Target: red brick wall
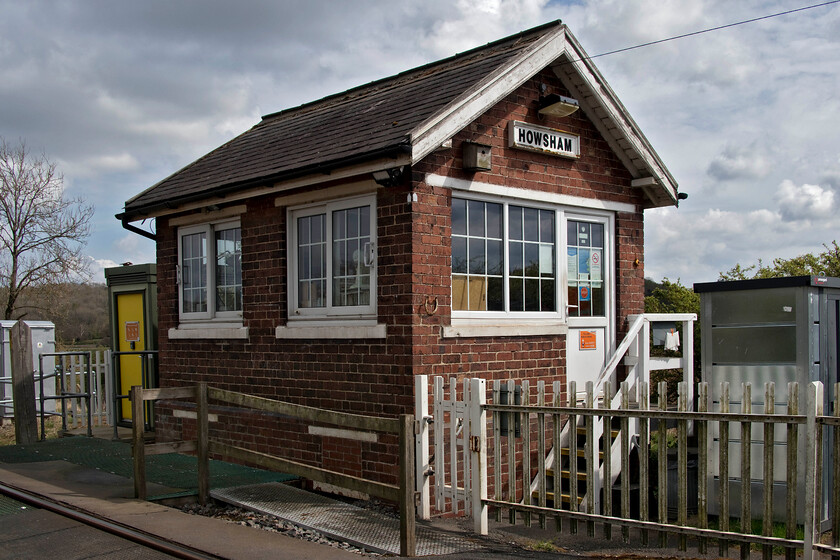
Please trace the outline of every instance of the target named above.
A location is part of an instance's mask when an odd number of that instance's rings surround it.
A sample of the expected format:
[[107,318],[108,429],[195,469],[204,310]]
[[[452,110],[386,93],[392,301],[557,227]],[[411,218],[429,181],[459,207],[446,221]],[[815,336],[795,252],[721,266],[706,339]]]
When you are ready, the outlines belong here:
[[[248,340],[168,340],[168,329],[178,326],[178,298],[174,270],[177,257],[177,230],[158,219],[158,266],[166,271],[158,276],[161,386],[178,386],[204,381],[215,387],[339,411],[376,416],[394,417],[413,408],[413,389],[410,347],[410,258],[408,254],[408,216],[396,214],[393,201],[406,194],[384,193],[378,200],[378,239],[380,244],[378,278],[380,285],[379,311],[382,321],[389,324],[387,340],[284,340],[275,338],[275,327],[286,323],[286,208],[275,207],[273,196],[248,201],[247,212],[241,216],[242,238],[244,325],[249,328]],[[322,465],[325,443],[321,437],[306,435],[306,426],[287,418],[255,413],[236,416],[227,412],[210,434],[230,443],[242,442],[253,445],[257,450]],[[366,476],[395,480],[394,459],[397,450],[393,438],[385,437],[382,444],[365,444],[365,458],[343,461],[335,454],[328,456],[330,468],[358,475],[360,463]],[[185,420],[171,417],[169,404],[159,406],[156,430],[159,439],[182,439]],[[298,449],[305,442],[305,453]]]
[[[592,124],[581,111],[565,118],[539,117],[536,110],[540,83],[548,84],[549,91],[568,95],[551,71],[546,71],[529,81],[455,136],[452,149],[433,153],[413,169],[418,202],[413,205],[414,223],[415,301],[414,374],[474,376],[495,379],[565,380],[565,336],[456,339],[440,339],[440,326],[450,324],[451,308],[450,267],[451,190],[424,184],[425,175],[429,173],[486,183],[630,204],[640,209],[643,202],[641,191],[629,187],[632,178]],[[643,312],[643,218],[640,210],[634,213],[618,213],[615,221],[616,243],[615,267],[617,324],[619,335],[626,329],[626,315]],[[508,148],[507,125],[513,119],[567,131],[581,136],[581,158],[571,159]],[[492,171],[468,173],[462,169],[461,145],[466,140],[492,146]],[[437,301],[437,312],[430,316],[423,311],[428,297]]]
[[[641,209],[642,193],[629,187],[631,176],[581,111],[563,119],[539,119],[535,111],[541,81],[553,91],[568,95],[551,72],[544,72],[517,90],[455,136],[452,149],[435,152],[416,165],[402,186],[380,189],[377,196],[378,280],[377,308],[380,322],[387,324],[387,338],[380,340],[276,340],[274,328],[286,322],[286,208],[275,206],[274,195],[251,199],[242,218],[244,323],[249,329],[248,340],[168,340],[167,331],[179,323],[175,275],[177,231],[162,218],[158,220],[158,279],[161,385],[174,386],[206,381],[214,386],[328,409],[388,417],[413,411],[413,376],[421,374],[498,379],[530,379],[535,387],[537,380],[565,380],[565,336],[441,338],[441,327],[451,324],[450,266],[451,191],[425,183],[427,172],[494,184],[631,204]],[[334,443],[305,433],[306,427],[279,417],[257,414],[235,417],[225,410],[213,432],[229,441],[246,441],[262,451],[277,453],[376,479],[394,481],[396,446],[392,439],[380,444],[348,444],[362,454],[361,460]],[[616,215],[615,272],[619,332],[626,328],[626,315],[643,311],[643,218],[640,210]],[[569,159],[507,148],[507,122],[513,119],[558,128],[581,136],[581,158]],[[462,170],[461,147],[465,140],[492,145],[493,170],[468,174]],[[180,439],[185,422],[163,413],[158,415],[158,435],[163,439]],[[409,189],[418,194],[418,201],[409,205],[405,197]]]

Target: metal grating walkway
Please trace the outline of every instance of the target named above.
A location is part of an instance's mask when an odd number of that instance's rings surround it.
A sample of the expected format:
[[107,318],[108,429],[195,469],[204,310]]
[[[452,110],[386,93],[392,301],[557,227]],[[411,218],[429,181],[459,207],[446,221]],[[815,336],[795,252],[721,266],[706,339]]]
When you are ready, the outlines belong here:
[[[210,497],[227,503],[262,513],[273,515],[338,540],[342,540],[378,553],[399,555],[400,550],[399,529],[399,519],[296,488],[286,484],[273,482],[267,483],[213,490]],[[416,531],[417,541],[416,550],[417,556],[457,554],[482,548],[461,535],[448,534],[425,527],[418,523]]]
[[4,495],[0,495],[0,516],[11,515],[22,513],[27,510],[27,506],[24,504]]
[[[129,478],[133,478],[133,464],[130,444],[123,442],[76,436],[48,440],[29,445],[0,446],[0,463],[24,463],[61,460]],[[171,453],[146,457],[148,481],[184,491],[171,494],[148,497],[151,500],[197,494],[197,462],[194,456]],[[271,481],[288,481],[297,478],[290,475],[271,472],[216,460],[210,460],[210,488],[228,487],[241,484],[252,484]]]

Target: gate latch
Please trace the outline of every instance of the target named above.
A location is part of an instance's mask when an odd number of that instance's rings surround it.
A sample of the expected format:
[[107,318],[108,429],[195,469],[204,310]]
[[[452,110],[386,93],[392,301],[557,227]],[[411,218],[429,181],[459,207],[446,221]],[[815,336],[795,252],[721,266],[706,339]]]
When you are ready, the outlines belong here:
[[469,447],[471,452],[481,452],[481,441],[479,436],[470,436],[469,441]]

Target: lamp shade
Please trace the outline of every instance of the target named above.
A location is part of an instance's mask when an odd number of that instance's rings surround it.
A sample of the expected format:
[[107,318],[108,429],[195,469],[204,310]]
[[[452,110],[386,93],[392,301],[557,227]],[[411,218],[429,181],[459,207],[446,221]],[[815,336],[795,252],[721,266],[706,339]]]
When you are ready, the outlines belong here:
[[575,99],[562,96],[558,94],[551,94],[540,97],[538,112],[543,115],[548,115],[560,117],[568,116],[579,109],[579,102]]

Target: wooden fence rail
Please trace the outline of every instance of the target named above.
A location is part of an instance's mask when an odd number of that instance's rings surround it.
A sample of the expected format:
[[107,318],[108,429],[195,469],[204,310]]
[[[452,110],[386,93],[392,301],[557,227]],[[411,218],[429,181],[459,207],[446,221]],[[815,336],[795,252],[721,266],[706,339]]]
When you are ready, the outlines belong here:
[[[199,501],[203,506],[209,498],[209,454],[214,453],[225,457],[248,462],[263,468],[280,471],[371,495],[399,503],[401,556],[416,556],[415,516],[414,509],[416,500],[414,443],[415,423],[412,415],[402,415],[398,418],[380,418],[326,410],[230,391],[209,387],[204,382],[194,387],[145,389],[138,386],[131,388],[132,418],[143,418],[144,402],[155,400],[191,399],[197,403],[197,439],[193,441],[168,442],[149,445],[144,442],[143,422],[133,422],[133,447],[135,482],[135,496],[140,499],[146,498],[145,456],[162,453],[195,452],[198,457],[198,487]],[[303,420],[362,430],[396,434],[399,436],[400,469],[399,484],[395,485],[365,479],[245,448],[211,440],[209,436],[208,401],[250,409],[282,414]]]
[[[482,489],[473,481],[471,499],[475,513],[490,505],[499,521],[529,524],[553,518],[558,531],[577,533],[582,527],[592,537],[598,524],[609,539],[617,527],[625,542],[634,528],[645,545],[652,536],[664,547],[672,537],[683,551],[691,538],[704,555],[713,544],[723,557],[735,546],[744,558],[758,545],[764,558],[772,558],[774,549],[783,549],[787,559],[825,554],[840,558],[840,382],[833,387],[834,401],[827,414],[821,383],[789,384],[780,392],[770,383],[757,395],[748,383],[731,389],[726,382],[713,394],[704,382],[692,390],[680,383],[676,411],[666,405],[667,386],[661,382],[652,400],[648,386],[642,382],[637,393],[623,382],[617,392],[608,382],[599,396],[590,382],[581,401],[572,382],[567,388],[555,383],[549,395],[545,383],[536,383],[536,394],[526,381],[520,383],[519,405],[514,400],[515,382],[494,382],[490,404],[479,404],[481,395],[465,389],[462,403],[457,402],[453,378],[447,411],[466,406],[457,416],[472,419],[477,405],[487,417],[486,426],[463,425],[463,432],[469,434],[471,480],[484,480],[484,493],[489,485],[491,498],[478,496]],[[451,463],[440,460],[449,445],[435,445],[433,450],[438,466],[432,476],[455,480]],[[559,433],[566,422],[578,427],[576,435],[561,443]],[[452,413],[438,417],[433,419],[436,438],[441,423],[450,428]],[[444,395],[442,379],[435,379],[435,395]],[[490,435],[476,442],[471,438],[483,428]],[[697,472],[696,489],[689,485],[689,472]],[[475,518],[476,532],[487,522]],[[609,408],[608,402],[620,402],[619,408]],[[696,394],[696,408],[688,399]]]

